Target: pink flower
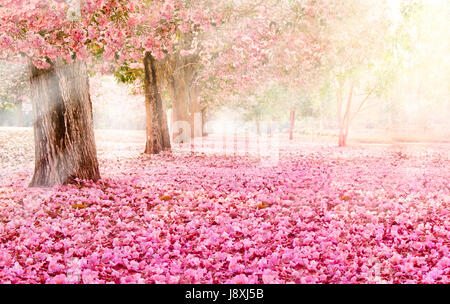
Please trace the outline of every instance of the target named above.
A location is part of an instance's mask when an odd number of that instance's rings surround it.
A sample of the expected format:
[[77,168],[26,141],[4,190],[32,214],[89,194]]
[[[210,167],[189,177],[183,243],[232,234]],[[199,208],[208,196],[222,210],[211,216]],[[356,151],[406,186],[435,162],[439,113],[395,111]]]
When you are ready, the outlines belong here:
[[84,284],[94,284],[98,283],[98,272],[90,270],[91,269],[85,269],[82,273],[82,280]]
[[49,273],[56,273],[62,271],[65,267],[59,263],[58,263],[57,259],[52,259],[49,261],[48,268]]
[[246,275],[242,274],[240,274],[227,281],[226,284],[251,284],[253,283]]
[[276,282],[276,279],[278,279],[278,273],[275,272],[269,269],[265,269],[263,273],[262,278],[264,284],[272,284]]
[[60,274],[58,275],[50,278],[46,280],[46,284],[68,284],[66,276],[62,274]]

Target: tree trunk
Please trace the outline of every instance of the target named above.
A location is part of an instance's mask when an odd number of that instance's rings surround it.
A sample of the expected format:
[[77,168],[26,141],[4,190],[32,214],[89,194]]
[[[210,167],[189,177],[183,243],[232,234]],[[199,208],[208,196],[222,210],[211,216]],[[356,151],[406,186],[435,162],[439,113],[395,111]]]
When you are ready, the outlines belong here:
[[340,101],[338,102],[339,114],[338,113],[339,119],[339,147],[343,147],[347,146],[347,140],[349,132],[349,129],[351,117],[351,106],[353,97],[354,85],[355,84],[351,83],[350,91],[348,97],[343,118],[342,115],[342,94],[341,96],[342,92],[341,90],[340,97]]
[[343,128],[340,129],[339,140],[339,147],[345,147],[347,144],[347,139],[345,135],[345,131],[344,133]]
[[292,140],[293,140],[294,137],[293,136],[295,125],[295,118],[296,112],[295,114],[295,109],[292,107],[290,111],[290,126],[289,139]]
[[206,117],[207,119],[206,114],[206,107],[204,107],[201,112],[202,120],[201,124],[202,124],[201,130],[202,132],[202,137],[206,137],[208,135],[206,131],[205,132]]
[[201,120],[203,119],[202,114],[202,107],[199,101],[200,92],[200,87],[197,85],[193,85],[189,91],[190,110],[191,112],[190,118],[191,130],[191,137],[192,139],[203,136],[202,127],[203,124]]
[[194,100],[191,99],[190,102],[190,118],[191,136],[191,140],[192,142],[195,138],[195,118],[196,109]]
[[144,154],[157,154],[163,151],[170,150],[171,147],[166,114],[163,106],[159,88],[157,82],[155,68],[155,61],[152,55],[148,52],[147,52],[144,59],[145,73],[145,78],[144,82],[145,88],[146,127],[146,146]]
[[91,180],[96,181],[100,178],[94,134],[92,107],[89,91],[89,79],[85,62],[76,61],[70,64],[65,65],[58,63],[45,70],[39,70],[30,63],[31,96],[34,118],[35,162],[35,170],[30,186],[51,186],[61,184],[73,183],[77,179]]
[[[172,127],[178,122],[185,122],[189,124],[190,118],[189,120],[188,97],[188,88],[185,82],[181,77],[171,76],[169,82],[168,90],[172,103],[173,112],[173,116]],[[174,127],[172,129],[172,135],[173,141],[182,133]]]

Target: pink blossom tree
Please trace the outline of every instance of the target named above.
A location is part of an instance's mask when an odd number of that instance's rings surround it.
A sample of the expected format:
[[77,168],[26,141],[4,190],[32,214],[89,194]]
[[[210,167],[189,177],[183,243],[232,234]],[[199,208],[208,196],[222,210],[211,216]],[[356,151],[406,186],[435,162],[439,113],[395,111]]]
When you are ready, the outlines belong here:
[[64,1],[37,1],[27,2],[16,0],[8,0],[0,3],[0,17],[2,21],[2,33],[0,37],[0,51],[3,57],[25,58],[30,64],[31,97],[34,115],[35,155],[35,171],[30,186],[48,186],[70,182],[78,178],[96,180],[100,178],[93,130],[92,111],[89,93],[89,82],[86,63],[90,39],[88,30],[95,18],[93,13],[100,8],[100,4],[93,1],[72,4]]
[[[325,1],[310,1],[300,2],[278,1],[279,2],[264,1],[255,6],[252,15],[247,11],[247,18],[240,17],[239,27],[233,27],[233,21],[223,40],[221,36],[210,45],[226,45],[219,54],[211,53],[210,57],[205,59],[205,68],[200,78],[204,85],[206,98],[223,100],[234,99],[234,95],[247,96],[261,95],[275,85],[280,85],[288,91],[298,94],[313,88],[322,72],[323,59],[327,44],[323,32],[324,26],[330,12],[330,8]],[[290,132],[292,138],[295,119],[295,106],[297,98],[287,98],[280,102],[285,102],[289,113],[291,123]],[[255,118],[261,117],[258,103],[248,102],[248,110],[256,115]],[[246,107],[246,103],[239,102],[240,105]],[[228,33],[234,31],[234,36]]]
[[[121,61],[129,57],[143,57],[137,51],[133,53],[127,52],[125,43],[135,43],[159,56],[163,53],[159,41],[155,42],[150,35],[159,18],[170,19],[171,1],[155,1],[151,2],[114,0],[94,1],[47,1],[43,0],[28,2],[17,0],[8,0],[0,3],[0,17],[2,21],[2,33],[0,37],[0,53],[3,58],[24,58],[29,61],[32,99],[35,120],[34,125],[36,157],[35,164],[35,172],[30,186],[48,186],[70,182],[79,179],[87,179],[96,180],[100,179],[93,128],[92,107],[89,92],[88,63],[92,62],[90,55],[101,55],[108,61]],[[145,40],[132,38],[139,24],[148,35]],[[150,69],[146,79],[149,87],[154,83]],[[147,51],[145,63],[151,68],[151,55]],[[150,92],[146,94],[149,99],[158,100],[158,95]]]

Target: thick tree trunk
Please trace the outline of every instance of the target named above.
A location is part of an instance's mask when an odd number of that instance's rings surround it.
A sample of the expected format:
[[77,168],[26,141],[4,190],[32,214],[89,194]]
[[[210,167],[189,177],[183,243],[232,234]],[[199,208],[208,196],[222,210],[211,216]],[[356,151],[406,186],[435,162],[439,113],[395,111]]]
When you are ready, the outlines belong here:
[[291,108],[290,113],[290,124],[289,139],[292,140],[293,140],[294,137],[293,132],[294,134],[295,122],[295,115],[296,117],[295,109],[293,108]]
[[188,88],[185,82],[181,77],[171,76],[169,82],[168,90],[172,103],[173,108],[172,135],[173,141],[181,134],[180,130],[174,127],[177,122],[181,125],[180,122],[189,124],[190,120],[188,105]]
[[50,186],[71,183],[78,179],[91,180],[96,181],[100,178],[94,134],[92,107],[89,91],[89,81],[86,64],[78,61],[65,65],[58,63],[45,70],[40,70],[30,64],[31,97],[34,116],[35,162],[35,170],[30,186]]
[[170,150],[171,148],[167,119],[157,82],[155,68],[155,61],[152,55],[147,52],[144,59],[145,73],[145,97],[146,119],[146,143],[145,154],[157,154],[163,151]]
[[202,128],[203,124],[201,120],[203,119],[202,114],[202,107],[199,101],[200,92],[200,88],[197,84],[191,87],[189,92],[190,112],[191,137],[192,139],[203,136]]

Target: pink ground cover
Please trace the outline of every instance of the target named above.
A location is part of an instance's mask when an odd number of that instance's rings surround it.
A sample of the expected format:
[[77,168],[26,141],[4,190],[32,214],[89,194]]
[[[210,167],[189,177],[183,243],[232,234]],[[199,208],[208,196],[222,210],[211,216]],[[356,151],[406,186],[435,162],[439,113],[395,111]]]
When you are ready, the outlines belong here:
[[450,167],[448,146],[365,146],[341,149],[332,146],[283,143],[278,166],[262,166],[256,157],[191,154],[178,148],[171,154],[144,156],[139,153],[143,148],[140,142],[120,145],[99,141],[99,156],[103,179],[96,183],[87,182],[50,189],[30,189],[26,187],[32,175],[32,141],[25,144],[0,144],[3,162],[0,172],[0,283],[450,283],[449,237],[450,233]]

